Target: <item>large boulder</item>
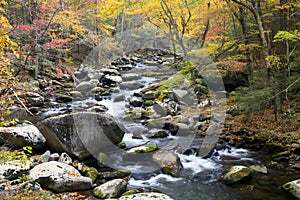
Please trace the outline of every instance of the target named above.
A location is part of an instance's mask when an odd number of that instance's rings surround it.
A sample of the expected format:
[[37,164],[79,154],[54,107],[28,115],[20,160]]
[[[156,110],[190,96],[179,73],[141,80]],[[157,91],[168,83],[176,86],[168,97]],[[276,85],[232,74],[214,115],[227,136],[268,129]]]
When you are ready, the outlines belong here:
[[40,149],[44,146],[45,140],[45,139],[37,127],[36,127],[26,120],[23,124],[18,125],[14,127],[0,127],[0,144],[4,144],[16,147],[16,148],[20,148],[26,146],[30,146],[36,149]]
[[246,180],[251,177],[252,171],[251,169],[245,166],[238,165],[236,166],[232,166],[229,170],[225,175],[221,177],[221,180],[226,184],[232,184]]
[[108,198],[117,198],[119,197],[126,191],[127,187],[127,183],[125,180],[121,179],[115,179],[110,181],[109,181],[99,186],[94,189],[94,195],[99,198],[103,199]]
[[300,198],[300,179],[292,181],[291,181],[283,185],[282,188],[296,197],[297,199]]
[[183,166],[178,156],[174,153],[170,151],[163,150],[159,150],[152,155],[152,159],[161,167],[163,173],[166,174],[173,176],[178,176]]
[[83,92],[87,92],[87,93],[91,91],[94,88],[98,86],[99,82],[97,79],[92,79],[88,81],[84,81],[79,84],[76,86],[76,90]]
[[67,114],[54,117],[48,118],[38,123],[38,127],[46,138],[48,145],[52,151],[61,153],[65,152],[72,156],[77,157],[80,161],[91,155],[97,155],[101,151],[105,151],[114,146],[113,144],[117,144],[121,142],[124,136],[124,132],[119,126],[112,116],[105,114],[89,112],[81,112],[79,113]]
[[173,200],[172,198],[166,195],[161,193],[152,192],[150,193],[141,193],[129,195],[123,196],[120,198],[118,199],[121,200]]
[[64,163],[59,162],[55,161],[51,161],[45,163],[39,164],[29,171],[29,177],[30,179],[38,182],[44,188],[52,190],[56,192],[76,191],[81,190],[87,190],[92,188],[92,179],[85,177],[81,176],[81,174],[73,167]]

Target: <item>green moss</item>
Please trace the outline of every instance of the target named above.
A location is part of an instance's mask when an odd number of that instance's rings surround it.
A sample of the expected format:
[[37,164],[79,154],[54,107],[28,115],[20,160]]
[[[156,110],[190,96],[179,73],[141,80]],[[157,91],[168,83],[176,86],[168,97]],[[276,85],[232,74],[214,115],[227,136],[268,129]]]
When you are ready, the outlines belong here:
[[286,150],[286,147],[281,144],[273,142],[269,143],[265,143],[267,144],[265,145],[269,150],[270,152],[275,153],[282,152]]
[[281,152],[273,156],[273,158],[276,158],[286,156],[288,156],[292,153],[289,151],[284,151],[282,152]]
[[28,157],[32,155],[32,147],[28,146],[26,146],[21,149],[12,151],[2,150],[0,152],[0,163],[4,163],[8,161],[12,161],[17,160],[21,162],[19,163],[24,163],[24,164],[28,161]]
[[107,91],[105,91],[100,94],[103,96],[107,96],[111,95],[111,93]]
[[196,66],[191,63],[193,62],[187,61],[183,61],[181,64],[182,67],[180,71],[178,72],[183,75],[187,75],[190,74],[191,71],[195,69]]
[[159,149],[159,147],[155,145],[146,145],[145,147],[147,148],[143,149],[138,149],[133,152],[132,153],[132,154],[143,153],[147,153],[155,151]]
[[123,140],[122,142],[120,142],[117,146],[122,149],[125,148],[126,148],[126,144]]
[[163,167],[162,170],[163,173],[168,175],[172,175],[173,173],[171,172],[173,172],[172,168],[168,167]]
[[152,100],[147,100],[144,102],[144,106],[152,106],[154,103],[154,101]]
[[81,171],[82,172],[84,176],[91,178],[93,182],[96,180],[97,176],[99,173],[97,169],[93,167],[89,167],[84,164],[83,165]]
[[101,189],[95,189],[94,192],[94,196],[98,197],[103,199],[107,197],[106,196],[105,193],[104,195]]
[[124,196],[136,194],[140,192],[139,190],[133,188],[129,188],[126,192],[121,195]]

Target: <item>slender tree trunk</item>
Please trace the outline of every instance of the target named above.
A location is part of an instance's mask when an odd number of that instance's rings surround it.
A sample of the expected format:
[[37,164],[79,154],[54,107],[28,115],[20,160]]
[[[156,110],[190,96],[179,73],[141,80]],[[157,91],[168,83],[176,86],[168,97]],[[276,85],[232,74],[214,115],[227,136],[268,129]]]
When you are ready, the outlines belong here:
[[[200,44],[200,48],[203,48],[205,43],[206,37],[209,30],[210,24],[210,19],[208,18],[206,22],[204,33],[203,32],[202,38]],[[208,11],[210,8],[210,2],[208,2],[207,7],[208,5]]]

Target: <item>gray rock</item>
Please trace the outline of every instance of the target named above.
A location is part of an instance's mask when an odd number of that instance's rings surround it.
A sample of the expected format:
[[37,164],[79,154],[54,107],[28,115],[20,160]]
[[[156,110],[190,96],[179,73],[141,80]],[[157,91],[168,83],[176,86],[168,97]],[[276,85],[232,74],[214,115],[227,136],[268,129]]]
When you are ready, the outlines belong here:
[[52,190],[56,192],[76,191],[81,190],[87,190],[92,188],[92,179],[85,177],[81,176],[81,174],[73,167],[64,163],[59,162],[55,161],[52,161],[40,164],[29,171],[29,178],[38,182],[43,188]]
[[135,90],[143,87],[144,85],[141,83],[134,81],[125,81],[127,82],[123,82],[119,85],[120,89],[127,90]]
[[268,170],[266,166],[260,165],[251,165],[250,168],[251,169],[254,171],[265,174],[268,174]]
[[40,110],[41,112],[41,108],[39,107],[31,107],[30,106],[29,111],[34,114],[39,112]]
[[31,118],[32,116],[23,108],[12,106],[14,107],[9,107],[10,113],[10,114],[2,116],[4,117],[4,120],[12,120],[16,118],[20,120],[27,120]]
[[282,188],[293,195],[297,198],[300,198],[300,179],[299,179],[297,180],[296,180],[286,183],[282,186]]
[[44,98],[39,94],[34,92],[26,92],[21,94],[20,93],[19,97],[24,100],[25,105],[29,107],[35,106],[36,107],[43,106],[44,102]]
[[121,196],[123,197],[119,198],[119,200],[173,200],[172,198],[164,194],[160,193],[150,192],[152,193],[142,193],[134,194],[125,196]]
[[4,163],[0,163],[0,179],[4,179],[2,178],[9,179],[13,179],[17,178],[21,175],[29,170],[31,165],[31,162],[27,161],[28,162],[22,162],[18,160],[13,160],[15,161],[7,161]]
[[236,166],[232,166],[229,170],[225,175],[221,177],[221,180],[226,184],[233,184],[242,181],[246,180],[251,177],[252,171],[251,169],[245,166],[238,165]]
[[28,122],[24,122],[24,123],[15,127],[0,127],[0,144],[5,144],[13,146],[17,148],[21,148],[25,146],[30,146],[36,149],[40,149],[44,147],[45,139],[37,127]]
[[118,170],[114,171],[109,171],[99,172],[98,177],[100,179],[110,180],[115,179],[122,179],[127,177],[131,175],[131,172],[128,170]]
[[174,153],[170,151],[164,150],[159,150],[152,155],[152,159],[161,167],[162,171],[164,174],[168,174],[174,176],[178,176],[180,172],[183,167],[178,156]]
[[118,102],[125,101],[125,95],[114,95],[112,98],[112,99],[114,102]]
[[69,165],[72,164],[72,159],[67,153],[63,152],[60,156],[58,160],[58,162],[61,162]]
[[131,81],[140,79],[142,77],[138,74],[133,73],[130,73],[122,75],[123,80],[126,81]]
[[129,103],[133,106],[136,107],[141,107],[143,103],[143,100],[140,99],[135,97],[132,97],[128,98]]
[[156,95],[154,91],[147,91],[143,93],[142,98],[145,100],[154,100],[156,97]]
[[73,97],[68,95],[62,94],[57,94],[55,100],[57,101],[55,102],[64,103],[70,102],[74,99],[71,98]]
[[121,179],[115,179],[110,181],[109,181],[99,186],[94,189],[94,194],[95,196],[103,199],[106,198],[117,198],[119,197],[126,191],[127,187],[127,183],[125,180]]
[[107,74],[114,75],[118,75],[119,77],[120,73],[118,70],[109,68],[103,68],[99,70],[106,75]]
[[81,92],[79,91],[70,91],[70,96],[71,94],[72,98],[82,98],[83,96]]
[[105,82],[114,83],[118,83],[122,82],[122,77],[118,75],[110,75],[108,74],[104,76],[104,80]]
[[48,150],[43,154],[41,155],[38,161],[40,163],[48,162],[51,155],[50,151]]
[[95,112],[100,113],[98,112],[102,113],[106,112],[108,109],[106,106],[102,105],[96,105],[98,106],[94,106],[86,110],[89,112]]
[[101,87],[96,87],[92,89],[91,92],[92,93],[99,94],[100,92],[100,94],[104,92],[105,90]]
[[167,115],[167,111],[163,104],[161,103],[155,102],[153,106],[154,111],[158,114],[162,116],[166,116]]
[[79,84],[76,86],[76,90],[82,92],[87,93],[91,91],[92,89],[98,86],[99,82],[97,79],[92,79],[89,81],[84,81]]
[[167,131],[162,129],[153,129],[149,131],[147,137],[150,138],[164,138],[168,136],[169,135]]
[[58,152],[67,152],[70,156],[74,156],[81,160],[91,155],[91,153],[96,156],[101,151],[105,152],[112,147],[112,143],[117,144],[121,142],[124,136],[124,132],[119,126],[112,116],[106,114],[90,112],[83,112],[79,113],[67,114],[54,117],[48,118],[38,123],[40,129],[46,138],[49,147],[51,151]]
[[54,153],[50,155],[49,160],[50,161],[58,161],[58,160],[60,156],[58,153]]
[[196,97],[194,93],[189,92],[186,90],[176,89],[174,89],[172,90],[176,98],[174,99],[178,102],[185,105],[193,106],[195,103]]

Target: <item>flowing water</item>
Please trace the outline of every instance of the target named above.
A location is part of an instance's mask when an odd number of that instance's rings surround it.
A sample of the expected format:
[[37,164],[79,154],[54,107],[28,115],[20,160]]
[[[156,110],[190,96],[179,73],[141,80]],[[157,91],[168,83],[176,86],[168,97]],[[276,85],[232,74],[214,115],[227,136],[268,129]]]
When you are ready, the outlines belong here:
[[[248,166],[256,164],[264,164],[260,155],[256,152],[252,152],[248,150],[231,147],[226,147],[225,149],[214,152],[210,158],[204,159],[196,156],[195,154],[185,155],[178,151],[174,150],[178,155],[183,165],[183,169],[181,173],[178,177],[174,177],[157,172],[149,173],[136,173],[129,179],[129,187],[137,188],[144,187],[155,188],[160,190],[177,200],[203,200],[218,199],[222,200],[245,199],[266,199],[279,200],[289,199],[293,198],[283,191],[280,187],[286,181],[290,181],[293,175],[289,176],[285,173],[279,170],[271,169],[267,175],[254,173],[252,180],[248,182],[230,186],[226,186],[218,180],[223,170],[234,165],[244,165]],[[140,123],[137,123],[127,117],[126,112],[128,109],[128,103],[127,99],[135,94],[140,92],[143,88],[130,90],[126,89],[121,89],[116,85],[116,92],[101,101],[96,101],[92,98],[87,98],[79,102],[73,103],[72,105],[62,104],[57,105],[53,104],[54,109],[49,109],[47,115],[50,113],[58,113],[78,107],[87,107],[92,103],[102,104],[108,108],[107,112],[117,118],[124,124],[126,131],[123,141],[126,143],[127,147],[132,147],[149,142],[157,144],[161,148],[166,148],[167,144],[183,140],[178,136],[169,136],[163,139],[151,139],[147,138],[142,135],[142,139],[132,139],[134,130],[142,130],[148,127]],[[122,75],[130,73],[135,73],[140,75],[133,81],[143,84],[145,87],[168,77],[171,73],[162,72],[160,66],[156,65],[147,65],[139,64],[131,70],[122,72]],[[201,138],[195,138],[193,142],[194,147],[199,147],[201,143]],[[124,166],[124,168],[132,169],[142,167],[135,163],[135,165],[128,166]],[[122,160],[120,160],[119,165],[122,165]]]

